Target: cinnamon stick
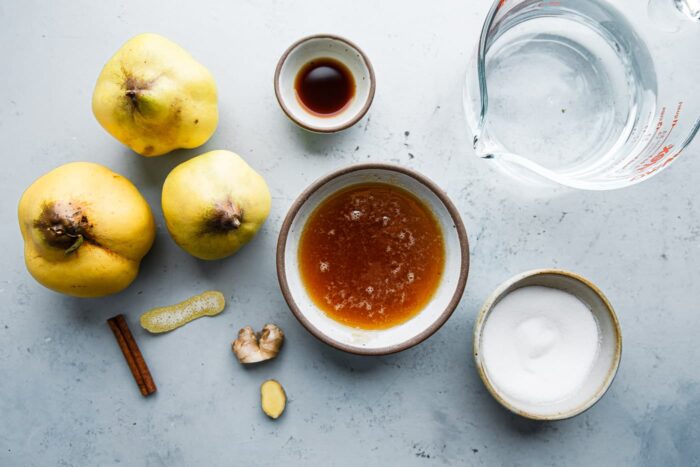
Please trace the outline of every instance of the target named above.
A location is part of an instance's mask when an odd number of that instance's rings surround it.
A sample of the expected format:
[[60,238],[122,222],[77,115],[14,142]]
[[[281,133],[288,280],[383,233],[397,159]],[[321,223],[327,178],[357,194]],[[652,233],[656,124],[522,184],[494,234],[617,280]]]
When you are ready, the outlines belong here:
[[124,356],[141,393],[144,397],[156,392],[157,389],[143,356],[131,332],[125,319],[124,315],[120,314],[107,320],[110,327]]

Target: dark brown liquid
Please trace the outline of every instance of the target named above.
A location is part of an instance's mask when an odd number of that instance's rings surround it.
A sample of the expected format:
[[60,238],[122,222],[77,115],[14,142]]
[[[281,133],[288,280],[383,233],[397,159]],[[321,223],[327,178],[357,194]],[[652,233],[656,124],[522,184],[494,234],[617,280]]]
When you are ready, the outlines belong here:
[[355,93],[355,83],[352,74],[344,64],[332,58],[318,58],[309,62],[302,67],[295,78],[295,89],[299,102],[306,110],[315,115],[329,117],[337,114],[349,104]]
[[443,237],[439,224],[428,208],[412,194],[392,185],[377,183],[366,183],[349,187],[334,194],[322,202],[310,216],[303,230],[298,252],[299,265],[302,281],[312,300],[330,317],[349,326],[367,329],[385,329],[402,323],[419,313],[432,297],[440,282],[445,262],[445,251]]

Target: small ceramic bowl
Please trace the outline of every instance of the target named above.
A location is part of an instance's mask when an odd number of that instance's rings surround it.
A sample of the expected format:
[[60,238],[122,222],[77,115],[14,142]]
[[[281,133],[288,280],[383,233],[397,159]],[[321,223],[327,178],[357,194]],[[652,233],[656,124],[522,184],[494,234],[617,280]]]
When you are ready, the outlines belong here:
[[[477,370],[486,388],[497,401],[511,412],[530,419],[550,421],[570,418],[583,412],[595,404],[604,394],[611,384],[617,371],[621,357],[622,339],[619,323],[613,308],[601,291],[592,283],[583,277],[567,271],[554,269],[539,269],[519,274],[500,285],[484,304],[477,318],[474,328],[473,352]],[[550,404],[529,404],[511,398],[496,387],[489,376],[489,370],[482,357],[482,331],[491,311],[500,300],[512,291],[527,286],[541,286],[558,289],[572,294],[588,306],[596,320],[600,338],[598,354],[585,383],[572,394],[563,400]]]
[[[277,65],[274,80],[275,93],[280,106],[287,116],[300,127],[313,132],[324,133],[333,133],[347,128],[358,122],[367,112],[372,102],[375,91],[375,75],[369,59],[355,44],[341,37],[327,34],[322,34],[305,37],[294,43],[284,52]],[[307,111],[299,102],[295,88],[295,79],[301,68],[310,61],[320,58],[332,58],[344,64],[352,74],[355,82],[355,93],[350,103],[340,112],[331,116],[318,116]]]
[[[383,355],[398,352],[418,344],[428,338],[444,324],[456,308],[465,288],[469,265],[469,249],[466,231],[456,208],[441,189],[427,178],[413,171],[397,166],[381,164],[361,164],[338,170],[316,181],[299,196],[291,207],[283,223],[277,245],[277,275],[285,299],[294,315],[309,332],[323,342],[337,349],[360,355]],[[339,190],[351,185],[369,182],[379,182],[392,184],[407,190],[426,204],[438,220],[443,234],[446,251],[443,277],[433,297],[421,312],[406,322],[385,330],[366,330],[347,326],[332,319],[314,304],[303,285],[299,270],[298,247],[303,229],[309,216],[322,201]]]

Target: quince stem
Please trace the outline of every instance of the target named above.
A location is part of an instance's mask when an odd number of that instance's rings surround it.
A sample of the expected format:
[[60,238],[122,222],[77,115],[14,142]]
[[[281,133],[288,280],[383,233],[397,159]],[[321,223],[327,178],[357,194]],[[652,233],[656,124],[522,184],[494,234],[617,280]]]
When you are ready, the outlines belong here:
[[84,240],[84,238],[82,234],[78,234],[78,235],[74,243],[68,248],[64,251],[65,256],[69,255],[78,249],[82,244]]

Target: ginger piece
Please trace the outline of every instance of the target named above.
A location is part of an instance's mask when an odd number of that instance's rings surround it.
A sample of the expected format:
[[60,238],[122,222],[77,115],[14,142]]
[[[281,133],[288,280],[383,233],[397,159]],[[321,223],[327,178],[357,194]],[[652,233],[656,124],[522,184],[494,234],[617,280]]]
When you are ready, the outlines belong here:
[[275,380],[266,380],[261,386],[261,406],[264,413],[269,417],[276,420],[284,411],[286,406],[286,394],[280,383]]
[[237,339],[232,344],[232,350],[240,362],[244,364],[249,364],[262,362],[276,357],[277,356],[284,341],[284,333],[280,328],[273,324],[266,324],[258,337],[254,331],[249,325],[239,330]]
[[225,299],[222,293],[217,291],[206,291],[201,294],[192,297],[180,303],[174,305],[155,308],[142,314],[140,318],[140,323],[142,327],[152,333],[161,333],[170,331],[179,327],[195,319],[205,316],[213,316],[222,312],[225,306]]

